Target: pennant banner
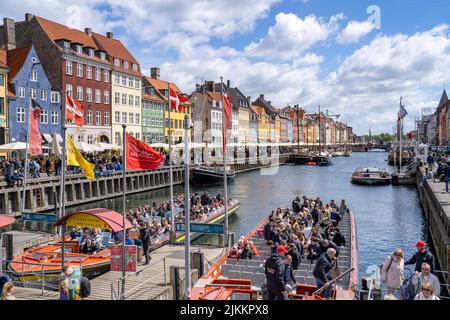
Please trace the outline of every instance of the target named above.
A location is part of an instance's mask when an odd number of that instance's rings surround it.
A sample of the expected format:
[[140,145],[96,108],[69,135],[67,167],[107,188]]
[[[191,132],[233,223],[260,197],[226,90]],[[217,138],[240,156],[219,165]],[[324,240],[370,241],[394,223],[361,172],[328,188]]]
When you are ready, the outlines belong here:
[[135,138],[131,134],[126,133],[126,169],[134,169],[151,170],[159,168],[160,165],[164,158],[162,155],[149,146],[143,142]]
[[80,152],[76,147],[71,138],[67,135],[66,139],[67,143],[67,165],[77,166],[82,168],[84,172],[85,177],[88,179],[95,179],[94,168],[95,166],[84,158]]
[[29,134],[29,154],[35,156],[43,154],[42,147],[42,137],[39,131],[38,124],[40,117],[42,109],[40,105],[36,101],[31,99],[29,125],[30,130],[28,134]]

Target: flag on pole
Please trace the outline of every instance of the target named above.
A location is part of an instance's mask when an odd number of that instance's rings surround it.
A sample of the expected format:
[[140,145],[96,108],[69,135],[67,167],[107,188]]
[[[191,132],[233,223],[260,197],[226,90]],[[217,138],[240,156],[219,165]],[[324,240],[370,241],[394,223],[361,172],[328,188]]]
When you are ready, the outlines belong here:
[[31,99],[30,111],[29,135],[29,154],[36,156],[42,154],[42,137],[39,131],[38,124],[42,110],[41,106],[35,101],[36,100]]
[[61,148],[57,140],[57,138],[56,134],[53,134],[52,141],[52,151],[55,155],[60,156],[62,155]]
[[160,165],[164,158],[161,154],[143,142],[134,137],[126,132],[126,153],[125,157],[126,163],[126,169],[132,169],[151,170],[159,168]]
[[170,108],[173,109],[177,110],[179,112],[184,112],[184,108],[183,108],[182,104],[185,103],[189,100],[188,97],[185,96],[176,92],[171,88],[169,89],[170,95],[169,93],[170,99]]
[[72,98],[66,93],[66,114],[65,118],[66,122],[74,124],[78,126],[82,126],[83,124],[83,107],[81,103],[76,100]]
[[67,165],[77,166],[82,168],[84,172],[85,177],[88,179],[95,179],[94,168],[94,164],[93,164],[89,162],[82,156],[80,152],[76,147],[72,140],[71,140],[70,136],[67,136]]
[[398,120],[401,120],[405,118],[405,117],[408,113],[405,108],[405,106],[401,104],[401,101],[400,103],[400,110],[398,114]]
[[[223,104],[224,120],[224,130],[223,134],[224,144],[226,147],[227,139],[227,131],[229,127],[229,123],[231,122],[232,118],[232,111],[230,99],[226,92],[222,89]],[[226,149],[225,147],[225,151],[226,153]]]

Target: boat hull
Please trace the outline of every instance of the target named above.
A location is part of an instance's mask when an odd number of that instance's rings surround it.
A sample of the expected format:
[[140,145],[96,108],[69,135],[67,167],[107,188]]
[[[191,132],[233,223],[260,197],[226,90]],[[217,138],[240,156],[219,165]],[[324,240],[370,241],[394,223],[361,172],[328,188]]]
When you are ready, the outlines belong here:
[[352,178],[352,182],[356,184],[373,185],[386,185],[391,183],[391,178]]
[[[223,173],[210,171],[206,170],[194,169],[191,174],[191,179],[192,183],[197,184],[203,185],[208,184],[214,184],[223,183]],[[227,180],[228,182],[234,179],[235,177],[235,173],[231,173],[233,174],[227,174]]]

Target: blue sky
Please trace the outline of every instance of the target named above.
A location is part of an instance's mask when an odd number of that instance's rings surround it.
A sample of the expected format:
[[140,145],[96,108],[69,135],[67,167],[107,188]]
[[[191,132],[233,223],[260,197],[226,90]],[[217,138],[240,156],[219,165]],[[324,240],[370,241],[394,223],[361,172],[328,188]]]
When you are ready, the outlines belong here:
[[[450,44],[449,29],[450,13],[448,1],[391,0],[379,1],[355,0],[227,0],[190,1],[186,0],[130,0],[125,2],[117,0],[18,0],[3,3],[0,12],[2,17],[8,16],[19,21],[28,12],[80,29],[89,27],[102,34],[112,30],[115,36],[124,42],[139,61],[145,75],[152,66],[161,67],[161,78],[175,82],[189,94],[200,80],[218,80],[220,76],[230,80],[246,94],[254,98],[262,93],[278,107],[297,103],[309,110],[315,110],[318,104],[331,111],[342,115],[342,120],[354,126],[356,133],[366,133],[370,124],[373,132],[391,132],[395,122],[399,98],[403,95],[409,113],[405,129],[413,129],[414,118],[420,114],[423,107],[436,107],[445,83],[450,83]],[[379,6],[381,29],[376,29],[366,10],[371,5]]]

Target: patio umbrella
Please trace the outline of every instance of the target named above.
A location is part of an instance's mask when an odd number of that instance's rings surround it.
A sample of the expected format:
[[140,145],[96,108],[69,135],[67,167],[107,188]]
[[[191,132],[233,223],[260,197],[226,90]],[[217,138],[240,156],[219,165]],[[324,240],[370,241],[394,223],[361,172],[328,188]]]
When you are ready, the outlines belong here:
[[0,145],[0,151],[13,151],[26,150],[27,148],[27,147],[26,143],[22,142],[18,141],[20,142],[13,142],[8,144]]

